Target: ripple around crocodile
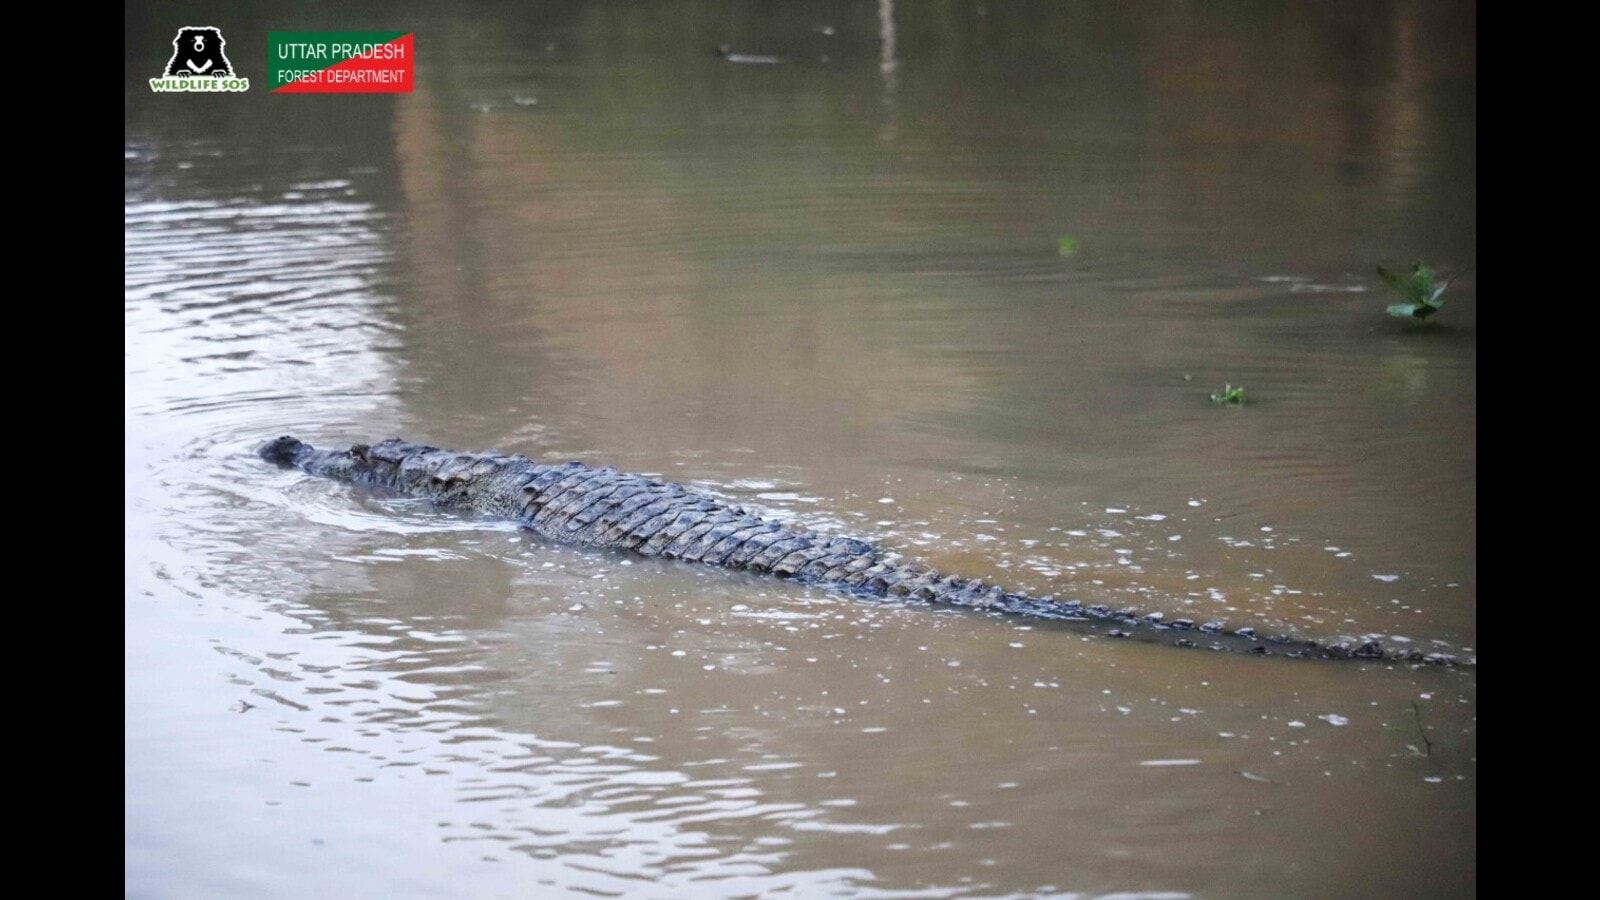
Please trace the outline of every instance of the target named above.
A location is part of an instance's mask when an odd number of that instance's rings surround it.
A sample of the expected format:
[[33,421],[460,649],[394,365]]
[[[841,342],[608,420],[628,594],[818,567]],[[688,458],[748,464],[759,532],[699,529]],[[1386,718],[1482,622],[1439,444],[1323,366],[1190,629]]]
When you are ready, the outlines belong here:
[[265,443],[258,452],[264,459],[316,475],[389,490],[516,521],[524,527],[556,542],[630,550],[644,555],[697,562],[790,579],[867,598],[895,598],[1046,619],[1098,623],[1108,636],[1168,640],[1175,645],[1300,658],[1343,659],[1455,665],[1454,655],[1384,648],[1376,639],[1350,644],[1258,635],[1251,627],[1228,628],[1220,621],[1202,622],[1012,592],[996,586],[896,560],[895,555],[861,540],[783,525],[685,486],[581,463],[539,464],[519,455],[456,452],[395,439],[338,450],[319,450],[286,435]]

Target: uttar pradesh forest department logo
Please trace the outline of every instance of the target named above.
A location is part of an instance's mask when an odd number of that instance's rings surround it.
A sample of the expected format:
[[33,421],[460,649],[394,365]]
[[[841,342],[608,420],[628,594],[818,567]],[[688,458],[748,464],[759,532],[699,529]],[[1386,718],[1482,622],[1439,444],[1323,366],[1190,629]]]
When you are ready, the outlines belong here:
[[174,50],[161,77],[150,79],[151,89],[156,92],[207,91],[240,92],[249,89],[249,79],[237,77],[224,51],[225,41],[218,27],[181,27],[173,41]]
[[267,90],[274,94],[327,93],[411,93],[414,89],[414,31],[347,31],[287,32],[273,31],[268,33]]

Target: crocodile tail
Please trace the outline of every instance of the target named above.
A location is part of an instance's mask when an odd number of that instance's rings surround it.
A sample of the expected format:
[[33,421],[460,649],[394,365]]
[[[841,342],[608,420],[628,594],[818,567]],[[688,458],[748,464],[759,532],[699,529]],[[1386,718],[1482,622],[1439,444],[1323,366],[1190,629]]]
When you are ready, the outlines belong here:
[[1170,618],[1161,613],[1142,613],[1132,608],[1114,609],[1105,605],[1086,605],[1077,601],[1015,593],[982,581],[941,574],[934,570],[889,563],[875,555],[838,580],[848,590],[874,597],[895,598],[1053,620],[1090,623],[1107,636],[1261,655],[1279,655],[1295,658],[1340,659],[1399,662],[1451,666],[1459,664],[1455,655],[1389,647],[1372,638],[1353,643],[1327,643],[1275,634],[1262,637],[1251,627],[1230,628],[1222,621],[1197,622],[1186,618]]

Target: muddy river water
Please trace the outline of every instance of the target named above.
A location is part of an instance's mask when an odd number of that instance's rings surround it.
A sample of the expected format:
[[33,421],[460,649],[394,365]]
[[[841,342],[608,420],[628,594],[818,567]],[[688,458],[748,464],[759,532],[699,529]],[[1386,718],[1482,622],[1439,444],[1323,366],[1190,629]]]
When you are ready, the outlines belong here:
[[[1286,661],[1118,641],[1041,623],[858,599],[744,574],[549,544],[510,525],[278,470],[250,451],[281,432],[333,446],[393,436],[655,473],[800,522],[870,538],[944,569],[1030,591],[1323,638],[1370,635],[1476,659],[1476,278],[1461,277],[1430,328],[1392,320],[1374,264],[1475,264],[1475,12],[1450,3],[1273,4],[744,3],[700,2],[310,8],[199,22],[167,9],[128,10],[125,169],[126,578],[125,879],[129,896],[1458,896],[1476,891],[1477,669]],[[374,27],[415,31],[416,92],[391,96],[153,95],[179,26],[218,25],[241,73],[261,76],[266,31]],[[1224,384],[1246,386],[1242,408],[1207,401]]]

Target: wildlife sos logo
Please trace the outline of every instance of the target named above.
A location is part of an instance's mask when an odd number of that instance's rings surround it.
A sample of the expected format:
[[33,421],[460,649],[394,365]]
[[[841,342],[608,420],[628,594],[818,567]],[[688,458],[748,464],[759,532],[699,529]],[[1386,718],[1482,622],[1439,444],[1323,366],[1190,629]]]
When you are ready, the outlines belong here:
[[173,52],[161,76],[150,79],[151,89],[156,92],[241,92],[249,89],[249,79],[238,77],[224,50],[226,42],[219,28],[208,26],[187,26],[179,29],[173,41]]

